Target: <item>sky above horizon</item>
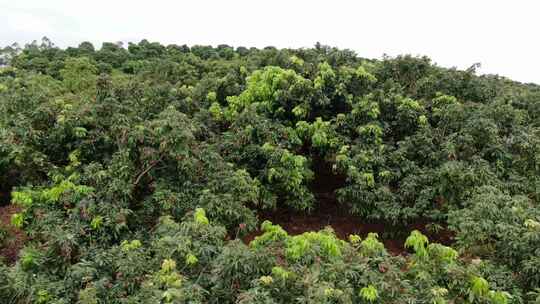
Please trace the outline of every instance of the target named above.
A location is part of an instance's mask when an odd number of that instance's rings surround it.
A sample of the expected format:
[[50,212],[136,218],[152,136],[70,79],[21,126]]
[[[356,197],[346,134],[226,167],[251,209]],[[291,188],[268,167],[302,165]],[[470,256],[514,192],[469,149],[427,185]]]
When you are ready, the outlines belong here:
[[208,45],[227,44],[233,46],[260,47],[270,46],[292,48],[311,47],[317,42],[328,45],[354,50],[360,57],[381,58],[384,53],[393,56],[401,54],[426,55],[440,66],[465,69],[476,63],[481,63],[480,74],[497,74],[522,82],[540,83],[540,43],[538,39],[540,3],[534,0],[492,1],[482,0],[471,1],[395,0],[362,1],[340,0],[326,1],[309,0],[275,0],[271,1],[243,0],[214,1],[206,0],[167,1],[109,0],[80,1],[56,0],[0,0],[0,46],[6,46],[16,42],[23,45],[46,35],[59,47],[76,46],[83,41],[90,41],[98,48],[102,42],[138,42],[143,39],[167,44]]

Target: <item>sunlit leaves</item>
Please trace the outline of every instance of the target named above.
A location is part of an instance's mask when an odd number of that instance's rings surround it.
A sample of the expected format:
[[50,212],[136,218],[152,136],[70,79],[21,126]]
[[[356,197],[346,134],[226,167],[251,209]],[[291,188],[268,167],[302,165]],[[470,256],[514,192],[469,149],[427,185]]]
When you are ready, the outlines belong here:
[[413,248],[416,254],[420,257],[424,257],[427,255],[427,251],[428,239],[425,235],[421,234],[418,230],[414,230],[406,240],[405,245],[405,247],[409,248]]
[[[265,143],[262,147],[262,150],[269,159],[267,166],[265,178],[274,189],[275,187],[276,192],[282,194],[287,200],[289,204],[300,209],[306,209],[310,207],[313,201],[313,195],[307,190],[306,185],[313,177],[313,173],[308,166],[308,161],[306,157],[301,155],[295,155],[288,150],[273,145],[269,143]],[[284,191],[283,194],[279,192]]]
[[270,243],[280,241],[284,241],[288,236],[287,232],[280,226],[272,224],[270,221],[266,220],[261,225],[261,230],[264,231],[262,235],[256,237],[250,244],[251,247],[258,248],[262,248]]
[[30,207],[32,205],[33,201],[31,195],[25,192],[15,191],[13,192],[12,193],[12,202],[16,204],[18,204],[26,208]]
[[313,252],[320,252],[321,256],[329,259],[333,259],[341,256],[342,252],[342,241],[338,240],[332,232],[327,231],[323,231],[317,232],[309,232],[296,236],[292,236],[287,240],[286,251],[287,257],[293,260],[307,259],[312,258]]
[[16,227],[18,228],[22,228],[24,225],[25,221],[25,217],[23,213],[16,213],[11,216],[11,224]]
[[103,223],[103,217],[101,216],[97,216],[93,218],[90,224],[90,227],[94,230],[98,230],[102,227]]
[[311,92],[311,82],[308,80],[298,75],[292,70],[287,70],[277,67],[266,67],[265,69],[256,71],[247,78],[247,88],[238,96],[227,97],[228,105],[225,115],[230,121],[241,111],[252,104],[256,105],[258,110],[273,117],[282,118],[287,117],[295,107],[299,105],[298,100],[309,100]]
[[309,123],[305,121],[300,121],[296,123],[296,132],[298,133],[299,137],[310,143],[312,147],[320,150],[321,151],[326,151],[331,150],[335,148],[339,145],[340,141],[338,137],[336,132],[329,121],[324,121],[318,116],[313,123]]
[[122,249],[122,250],[126,252],[135,250],[143,246],[140,240],[134,240],[130,241],[124,240],[120,245]]
[[484,278],[480,277],[473,277],[470,282],[470,300],[473,301],[477,298],[482,298],[487,296],[489,291],[489,284]]
[[201,208],[197,208],[195,211],[194,216],[195,222],[201,225],[208,225],[209,223],[209,221],[207,217],[206,216],[205,210]]
[[193,266],[197,264],[198,263],[198,259],[194,254],[190,253],[186,255],[185,260],[185,264],[189,266]]
[[375,83],[377,80],[375,76],[368,72],[364,66],[359,66],[356,70],[356,76],[365,81],[369,83]]
[[377,289],[372,285],[368,285],[367,287],[363,287],[360,291],[359,293],[361,298],[365,301],[370,303],[376,301],[379,296]]
[[378,240],[378,234],[376,233],[369,233],[367,237],[363,240],[360,243],[360,253],[365,256],[377,256],[384,255],[386,254],[386,250],[384,244]]

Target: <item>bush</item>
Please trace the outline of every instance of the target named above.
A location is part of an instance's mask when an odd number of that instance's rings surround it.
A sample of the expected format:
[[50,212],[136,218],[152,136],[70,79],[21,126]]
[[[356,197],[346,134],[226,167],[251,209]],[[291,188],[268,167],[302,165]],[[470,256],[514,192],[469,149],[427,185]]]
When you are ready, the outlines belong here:
[[[21,210],[11,220],[30,237],[15,266],[0,265],[0,302],[17,303],[386,303],[447,303],[456,302],[501,303],[534,301],[540,281],[539,266],[540,129],[538,107],[539,87],[493,76],[476,76],[473,68],[466,71],[437,67],[426,57],[401,56],[374,61],[358,57],[354,52],[321,45],[306,49],[246,48],[162,45],[144,40],[126,48],[107,42],[98,51],[89,43],[66,49],[55,48],[46,38],[41,45],[31,44],[22,49],[5,48],[0,55],[8,66],[0,67],[0,183]],[[294,235],[269,222],[262,222],[262,234],[248,245],[239,239],[256,230],[262,214],[273,211],[301,214],[334,202],[334,197],[343,205],[336,207],[368,221],[417,227],[420,222],[451,229],[458,242],[451,247],[431,242],[417,230],[404,242],[410,255],[393,257],[377,234],[353,235],[347,241],[339,239],[331,228]]]

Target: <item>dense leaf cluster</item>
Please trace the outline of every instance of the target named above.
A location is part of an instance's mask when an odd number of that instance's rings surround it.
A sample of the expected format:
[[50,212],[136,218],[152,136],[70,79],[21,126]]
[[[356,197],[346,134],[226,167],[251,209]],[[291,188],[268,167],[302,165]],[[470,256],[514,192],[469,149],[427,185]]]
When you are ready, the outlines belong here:
[[[126,46],[107,42],[97,51],[90,42],[61,50],[45,38],[42,43],[2,49],[0,79],[0,187],[22,210],[11,221],[30,236],[15,266],[0,265],[0,298],[3,303],[489,303],[522,303],[540,300],[540,87],[493,76],[475,76],[474,67],[465,71],[438,67],[424,57],[401,56],[368,61],[351,51],[317,45],[310,49],[292,49],[163,45],[144,41]],[[413,231],[405,244],[413,253],[407,257],[390,256],[376,234],[340,241],[330,229],[293,236],[270,222],[262,223],[263,234],[246,246],[238,238],[259,227],[257,210],[291,208],[307,212],[318,207],[312,184],[320,161],[329,165],[342,183],[334,193],[344,208],[366,220],[406,224],[421,220],[449,227],[456,235],[455,248],[432,243],[418,231]]]

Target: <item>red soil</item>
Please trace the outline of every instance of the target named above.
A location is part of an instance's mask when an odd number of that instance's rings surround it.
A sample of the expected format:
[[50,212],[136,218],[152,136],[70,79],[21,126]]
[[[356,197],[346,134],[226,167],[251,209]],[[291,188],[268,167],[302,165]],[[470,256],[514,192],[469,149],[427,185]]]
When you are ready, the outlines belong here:
[[[311,231],[318,231],[328,226],[332,228],[338,238],[345,240],[352,234],[356,234],[365,237],[368,233],[373,232],[378,234],[380,240],[384,243],[387,250],[392,254],[397,255],[408,253],[404,247],[405,240],[412,230],[418,230],[428,236],[431,242],[435,242],[447,245],[453,243],[453,236],[449,231],[445,230],[435,234],[425,229],[428,222],[423,221],[404,226],[396,226],[386,223],[381,222],[375,223],[361,220],[360,218],[348,214],[345,206],[341,205],[331,198],[324,200],[320,200],[320,207],[310,213],[285,209],[281,209],[271,212],[260,212],[259,217],[260,221],[268,220],[275,224],[279,225],[291,235],[296,235]],[[262,231],[258,230],[247,235],[243,239],[244,243],[249,243],[257,236],[261,235]],[[390,232],[394,232],[394,235],[400,235],[389,238],[384,236]]]
[[[391,254],[397,255],[406,254],[407,250],[403,247],[405,240],[412,230],[419,230],[428,237],[430,241],[448,245],[453,242],[453,234],[445,229],[435,234],[429,231],[426,227],[430,222],[422,219],[410,225],[398,226],[382,222],[369,222],[349,214],[347,206],[339,203],[335,197],[335,190],[341,187],[345,182],[343,177],[334,175],[328,166],[322,161],[315,165],[316,177],[311,186],[312,190],[316,197],[318,205],[311,213],[282,208],[272,211],[259,211],[259,221],[270,220],[273,224],[278,224],[291,235],[296,235],[311,231],[319,231],[329,225],[340,239],[347,240],[349,235],[354,234],[364,237],[371,232],[378,233],[380,239]],[[263,232],[258,230],[247,235],[243,239],[244,243],[248,243]],[[389,233],[393,237],[386,237]]]
[[0,227],[8,231],[8,235],[7,240],[4,241],[4,244],[0,244],[0,258],[4,258],[5,261],[9,263],[13,263],[17,260],[19,251],[23,246],[26,240],[26,235],[20,230],[16,228],[11,225],[11,216],[16,213],[20,211],[20,208],[14,205],[9,205],[0,207]]

